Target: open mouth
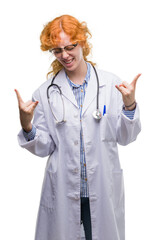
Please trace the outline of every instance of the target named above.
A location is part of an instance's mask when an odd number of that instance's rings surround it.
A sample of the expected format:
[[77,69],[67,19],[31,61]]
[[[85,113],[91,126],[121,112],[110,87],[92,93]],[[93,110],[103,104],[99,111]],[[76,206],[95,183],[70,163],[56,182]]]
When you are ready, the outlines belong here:
[[74,58],[72,59],[71,59],[67,61],[68,60],[64,61],[66,60],[62,61],[66,64],[69,64],[73,62]]

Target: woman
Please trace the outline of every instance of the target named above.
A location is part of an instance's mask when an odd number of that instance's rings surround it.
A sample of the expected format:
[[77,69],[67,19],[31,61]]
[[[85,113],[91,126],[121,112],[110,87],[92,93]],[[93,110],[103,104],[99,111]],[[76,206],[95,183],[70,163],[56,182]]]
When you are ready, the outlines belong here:
[[[81,23],[73,17],[68,15],[63,15],[48,23],[44,28],[41,34],[41,49],[44,51],[51,51],[54,55],[56,59],[52,62],[52,73],[57,75],[53,81],[54,86],[48,87],[51,83],[52,77],[40,86],[33,95],[33,100],[24,103],[18,91],[16,89],[20,112],[20,117],[22,129],[18,136],[19,144],[34,154],[41,157],[49,156],[46,168],[41,197],[37,222],[36,233],[35,240],[74,240],[81,239],[81,222],[84,226],[85,234],[87,240],[125,240],[124,225],[124,200],[123,177],[118,156],[117,144],[126,145],[135,140],[140,130],[139,110],[135,100],[135,91],[137,79],[139,78],[140,74],[135,77],[131,84],[125,82],[121,82],[118,77],[110,73],[93,68],[93,63],[88,61],[87,57],[91,49],[87,39],[91,35],[85,23]],[[49,98],[49,105],[47,98]]]

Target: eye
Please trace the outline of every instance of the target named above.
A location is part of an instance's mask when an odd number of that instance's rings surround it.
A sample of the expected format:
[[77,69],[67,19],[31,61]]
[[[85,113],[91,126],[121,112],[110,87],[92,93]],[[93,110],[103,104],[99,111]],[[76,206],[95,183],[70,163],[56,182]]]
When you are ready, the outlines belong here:
[[55,54],[61,53],[62,51],[62,49],[60,48],[54,48],[56,49],[52,49],[52,52]]
[[65,47],[64,49],[68,51],[70,51],[74,49],[78,44],[77,42],[76,44],[72,44]]
[[69,45],[65,47],[65,50],[69,51],[73,50],[75,46],[73,45]]

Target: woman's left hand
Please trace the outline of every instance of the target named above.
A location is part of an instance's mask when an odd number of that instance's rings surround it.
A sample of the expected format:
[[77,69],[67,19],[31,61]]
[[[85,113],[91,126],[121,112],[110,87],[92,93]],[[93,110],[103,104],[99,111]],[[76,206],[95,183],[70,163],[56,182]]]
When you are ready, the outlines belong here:
[[121,85],[115,85],[116,88],[121,92],[123,99],[124,104],[125,106],[125,110],[132,110],[134,109],[136,104],[135,101],[135,96],[136,84],[138,79],[141,75],[142,74],[138,74],[130,84],[125,81],[123,81]]

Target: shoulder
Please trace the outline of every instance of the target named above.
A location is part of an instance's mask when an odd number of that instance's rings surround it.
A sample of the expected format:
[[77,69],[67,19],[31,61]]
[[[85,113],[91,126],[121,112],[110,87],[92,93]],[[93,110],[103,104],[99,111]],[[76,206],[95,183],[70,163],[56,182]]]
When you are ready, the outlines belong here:
[[[112,85],[116,84],[120,84],[122,82],[120,78],[118,76],[111,72],[102,70],[103,69],[99,69],[96,65],[95,68],[96,69],[99,80],[100,87],[101,86],[107,84],[109,85],[114,84]],[[93,66],[91,69],[91,75],[92,75],[96,74],[94,72]]]
[[[54,75],[52,75],[44,82],[35,90],[33,94],[33,98],[37,99],[42,98],[48,97],[47,96],[47,90],[48,88],[51,84],[54,77]],[[59,74],[59,76],[63,76],[64,72],[64,70],[61,70]]]
[[45,93],[46,92],[48,87],[51,83],[53,77],[51,77],[49,78],[38,87],[34,92],[34,94],[37,94],[39,92],[44,92]]
[[104,83],[108,85],[120,84],[122,82],[120,78],[116,75],[113,73],[99,69],[97,69],[97,71],[99,78],[100,85],[104,84]]

